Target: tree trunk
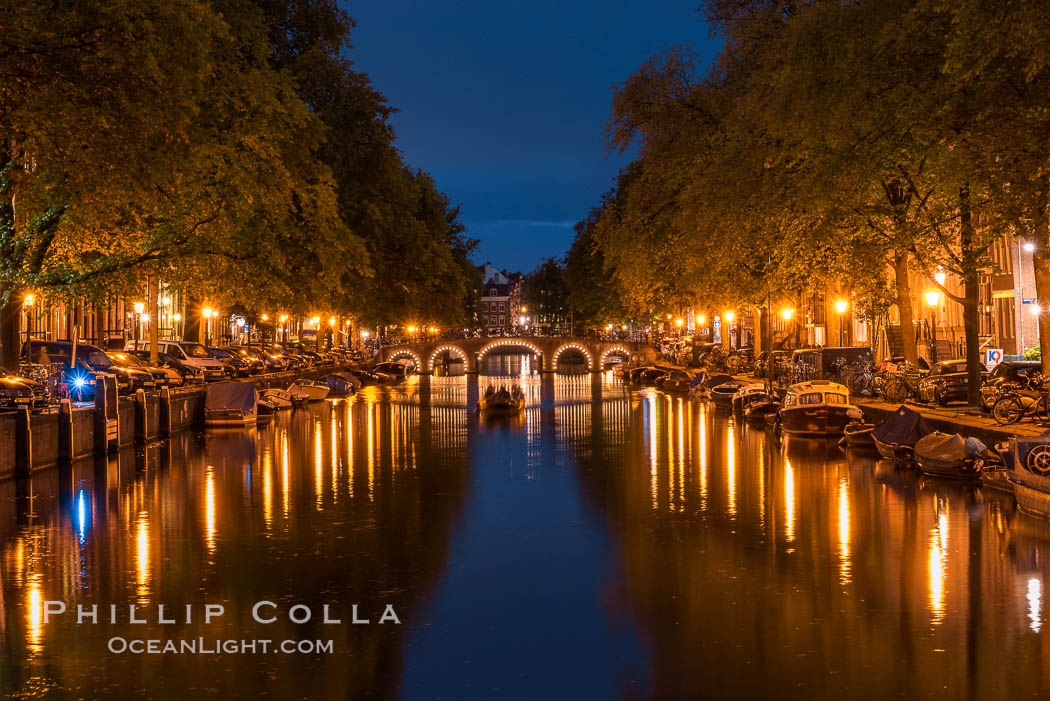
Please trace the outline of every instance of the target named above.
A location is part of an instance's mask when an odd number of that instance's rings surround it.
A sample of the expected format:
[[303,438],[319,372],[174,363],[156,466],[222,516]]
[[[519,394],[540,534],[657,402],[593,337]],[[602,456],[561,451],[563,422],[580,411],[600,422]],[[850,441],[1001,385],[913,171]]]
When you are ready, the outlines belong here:
[[[1037,303],[1042,311],[1038,316],[1039,342],[1043,375],[1050,374],[1050,313],[1046,310],[1050,309],[1050,213],[1048,207],[1050,176],[1043,176],[1043,190],[1040,194],[1033,218],[1033,233],[1035,250],[1033,258]],[[1020,270],[1020,259],[1017,263]]]
[[899,311],[903,354],[906,360],[914,366],[918,366],[918,360],[913,311],[911,299],[911,289],[909,275],[909,254],[905,251],[894,251],[894,267],[896,302]]
[[20,336],[21,326],[21,295],[18,291],[9,289],[6,295],[6,300],[0,307],[0,364],[9,371],[16,372],[18,368],[21,348]]
[[159,302],[158,304],[159,286],[156,276],[150,276],[148,280],[148,310],[149,318],[148,327],[149,341],[150,363],[155,366],[159,361],[158,357],[159,335]]
[[979,405],[982,366],[979,345],[979,275],[975,245],[975,238],[970,201],[969,189],[965,187],[960,190],[960,249],[962,264],[964,289],[963,318],[967,365],[968,405],[975,407]]

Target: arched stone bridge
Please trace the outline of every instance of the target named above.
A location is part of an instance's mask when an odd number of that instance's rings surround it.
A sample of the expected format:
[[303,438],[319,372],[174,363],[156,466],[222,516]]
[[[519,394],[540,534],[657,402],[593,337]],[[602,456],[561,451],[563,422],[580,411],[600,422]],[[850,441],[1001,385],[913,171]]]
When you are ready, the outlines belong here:
[[558,361],[566,352],[576,351],[584,357],[588,370],[595,372],[601,371],[605,362],[615,354],[627,359],[655,361],[655,352],[649,344],[640,342],[599,341],[595,340],[551,337],[499,337],[491,338],[462,339],[438,341],[427,341],[382,347],[378,359],[385,362],[405,358],[414,360],[418,369],[430,372],[446,357],[463,359],[467,374],[477,373],[483,359],[490,351],[517,350],[537,356],[540,372],[554,372],[557,368]]

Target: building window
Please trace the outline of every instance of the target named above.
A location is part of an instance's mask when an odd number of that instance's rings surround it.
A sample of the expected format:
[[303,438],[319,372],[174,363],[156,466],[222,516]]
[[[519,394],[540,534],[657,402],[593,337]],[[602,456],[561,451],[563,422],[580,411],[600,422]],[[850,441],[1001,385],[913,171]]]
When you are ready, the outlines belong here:
[[499,326],[505,326],[505,318],[502,314],[499,317]]
[[499,310],[500,312],[504,312],[505,310],[505,306],[503,302],[499,303]]

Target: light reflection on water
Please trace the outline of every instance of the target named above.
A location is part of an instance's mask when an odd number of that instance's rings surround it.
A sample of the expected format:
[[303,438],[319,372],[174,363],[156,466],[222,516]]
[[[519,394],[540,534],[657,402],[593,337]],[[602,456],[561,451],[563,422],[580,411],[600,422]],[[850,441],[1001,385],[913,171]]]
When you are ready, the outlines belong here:
[[[873,698],[943,694],[995,698],[1004,687],[1021,696],[1050,693],[1043,591],[1050,554],[1050,522],[1016,512],[1011,496],[923,478],[823,441],[790,439],[780,446],[764,431],[681,396],[626,392],[610,375],[535,375],[528,363],[492,355],[511,376],[431,378],[424,398],[419,380],[283,414],[268,428],[173,438],[170,446],[37,473],[29,483],[0,482],[0,688],[6,693],[80,696],[97,687],[164,697],[249,695],[431,698],[501,697],[508,677],[529,697],[636,697]],[[136,636],[335,639],[334,656],[132,658],[133,676],[104,650],[111,634],[129,635],[129,625],[76,627],[66,619],[43,623],[45,600],[128,605],[225,602],[228,613],[220,624],[141,625]],[[400,628],[274,624],[263,629],[250,618],[251,604],[262,599],[290,603],[393,603],[404,618]],[[523,384],[528,404],[522,416],[504,422],[472,419],[463,408],[486,384],[510,378]]]

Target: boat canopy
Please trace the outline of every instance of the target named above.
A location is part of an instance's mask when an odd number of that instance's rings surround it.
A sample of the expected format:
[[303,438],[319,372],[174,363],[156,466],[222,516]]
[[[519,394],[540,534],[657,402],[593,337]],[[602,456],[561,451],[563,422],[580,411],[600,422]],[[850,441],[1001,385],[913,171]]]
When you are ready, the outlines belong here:
[[693,377],[690,383],[690,388],[696,387],[706,382],[709,378],[709,374],[705,371],[701,371]]
[[706,380],[701,385],[709,389],[719,385],[735,381],[731,376],[722,374],[723,375],[709,375]]
[[873,437],[882,443],[889,445],[898,445],[915,446],[920,439],[932,433],[932,429],[920,413],[902,405],[888,418],[874,429]]
[[257,410],[258,395],[256,387],[252,382],[222,382],[208,385],[206,390],[205,411],[219,411],[238,410],[247,415],[255,414]]

